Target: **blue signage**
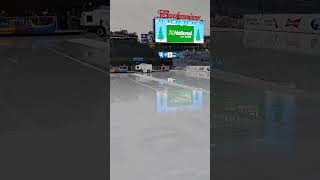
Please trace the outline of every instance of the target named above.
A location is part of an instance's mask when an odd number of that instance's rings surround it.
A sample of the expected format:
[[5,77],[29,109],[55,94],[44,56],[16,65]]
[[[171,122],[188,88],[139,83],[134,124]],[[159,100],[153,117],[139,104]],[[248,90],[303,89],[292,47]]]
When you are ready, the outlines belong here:
[[159,57],[165,59],[175,59],[180,58],[180,53],[178,52],[158,52]]
[[149,41],[149,39],[148,34],[141,34],[141,42],[144,43],[148,43]]
[[164,54],[163,56],[164,53],[162,52],[160,52],[158,53],[160,58],[164,58]]
[[168,53],[166,52],[163,53],[163,58],[168,58]]
[[142,57],[135,57],[134,56],[133,61],[138,62],[140,62],[144,60],[144,58]]

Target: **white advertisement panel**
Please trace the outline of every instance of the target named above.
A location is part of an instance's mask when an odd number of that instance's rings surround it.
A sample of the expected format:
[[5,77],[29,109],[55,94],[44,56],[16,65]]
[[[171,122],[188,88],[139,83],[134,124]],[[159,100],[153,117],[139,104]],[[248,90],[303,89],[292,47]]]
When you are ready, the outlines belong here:
[[310,33],[309,24],[309,16],[311,15],[299,14],[288,14],[287,16],[286,14],[284,21],[283,30],[287,32],[297,32]]
[[310,30],[311,33],[315,33],[319,34],[318,33],[320,34],[320,14],[312,14],[314,15],[310,15],[309,18],[308,26]]
[[208,72],[201,72],[191,71],[187,71],[186,74],[187,77],[193,77],[201,79],[210,79],[210,73]]
[[250,15],[246,15],[245,18],[244,27],[245,29],[254,30],[261,30],[261,23],[262,15],[260,14],[254,14]]
[[261,21],[261,30],[270,31],[274,31],[279,32],[277,31],[282,31],[282,28],[284,23],[283,19],[283,15],[275,14],[264,14],[266,15],[262,15]]
[[199,72],[210,72],[210,66],[186,66],[186,71]]
[[228,16],[215,16],[214,21],[214,26],[217,27],[228,27],[229,25],[229,23]]
[[243,28],[244,26],[244,20],[241,18],[236,18],[230,17],[229,19],[230,27],[235,28]]
[[260,30],[264,31],[283,32],[291,32],[296,33],[294,32],[303,33],[309,33],[320,34],[320,14],[266,14],[262,15],[258,14],[253,14],[255,15],[246,15],[244,18],[244,29],[249,30]]

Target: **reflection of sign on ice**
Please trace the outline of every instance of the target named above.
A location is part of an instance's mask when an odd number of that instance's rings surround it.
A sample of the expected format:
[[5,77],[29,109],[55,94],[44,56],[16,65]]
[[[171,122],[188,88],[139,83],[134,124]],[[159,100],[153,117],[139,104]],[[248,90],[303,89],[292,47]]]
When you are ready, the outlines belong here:
[[176,79],[170,78],[166,79],[169,81],[167,82],[172,82]]
[[157,94],[157,112],[168,112],[187,111],[197,111],[201,110],[202,106],[202,91],[188,90],[166,90],[164,91],[158,91]]
[[[266,99],[265,104],[265,142],[269,144],[286,145],[292,144],[294,139],[295,123],[295,101],[293,96],[288,95],[284,96],[276,95],[271,92],[265,92]],[[281,148],[278,145],[277,148]]]

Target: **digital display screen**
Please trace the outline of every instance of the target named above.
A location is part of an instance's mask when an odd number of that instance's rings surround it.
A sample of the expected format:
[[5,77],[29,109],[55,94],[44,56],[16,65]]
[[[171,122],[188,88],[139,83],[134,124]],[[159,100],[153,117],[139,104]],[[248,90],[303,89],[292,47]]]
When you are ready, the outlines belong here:
[[155,42],[160,43],[192,43],[203,44],[204,42],[204,21],[188,20],[169,19],[159,18],[155,18]]

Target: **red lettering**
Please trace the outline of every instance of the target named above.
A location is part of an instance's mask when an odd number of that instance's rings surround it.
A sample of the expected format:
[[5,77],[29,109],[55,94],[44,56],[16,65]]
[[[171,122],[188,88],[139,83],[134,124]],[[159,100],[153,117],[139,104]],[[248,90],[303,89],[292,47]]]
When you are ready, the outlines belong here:
[[175,14],[170,13],[170,11],[168,10],[158,10],[158,12],[160,16],[160,18],[165,18],[169,19],[167,18],[181,19],[196,20],[201,20],[201,16],[195,16],[191,14],[192,15],[184,15],[179,13],[181,12],[179,12]]
[[292,26],[296,28],[298,28],[300,24],[301,20],[301,18],[293,19],[288,18],[287,20],[286,27]]

